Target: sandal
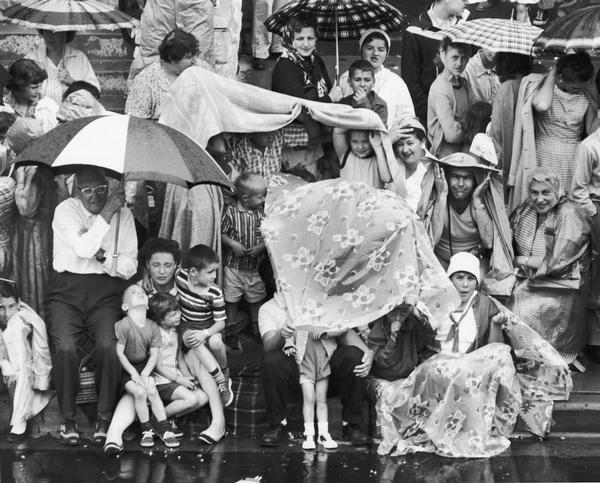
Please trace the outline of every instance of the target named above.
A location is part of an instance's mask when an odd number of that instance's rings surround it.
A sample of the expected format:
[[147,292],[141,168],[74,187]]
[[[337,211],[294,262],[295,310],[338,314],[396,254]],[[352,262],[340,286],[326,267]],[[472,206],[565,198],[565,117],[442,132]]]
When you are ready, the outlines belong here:
[[220,440],[216,440],[206,433],[202,432],[198,437],[198,440],[202,443],[203,443],[207,445],[213,445],[217,444]]
[[123,445],[116,442],[107,442],[104,446],[103,450],[105,454],[112,455],[116,455],[122,452],[123,450]]
[[66,421],[61,424],[59,435],[59,440],[62,444],[70,446],[75,446],[79,445],[80,441],[80,435],[77,429],[76,425],[74,421]]

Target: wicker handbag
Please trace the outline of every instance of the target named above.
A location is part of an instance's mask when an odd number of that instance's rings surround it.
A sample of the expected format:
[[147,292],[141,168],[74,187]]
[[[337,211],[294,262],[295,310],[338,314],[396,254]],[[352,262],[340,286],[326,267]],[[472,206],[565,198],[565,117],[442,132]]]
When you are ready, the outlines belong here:
[[76,404],[84,404],[97,402],[98,398],[95,386],[95,362],[93,357],[96,351],[93,351],[83,357],[79,365],[79,382],[80,380],[79,390],[76,397]]

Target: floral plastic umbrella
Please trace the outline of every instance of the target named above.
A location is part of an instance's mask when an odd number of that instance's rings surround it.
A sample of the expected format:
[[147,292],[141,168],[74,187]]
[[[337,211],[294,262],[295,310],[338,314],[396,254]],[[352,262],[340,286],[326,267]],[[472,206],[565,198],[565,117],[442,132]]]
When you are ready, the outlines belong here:
[[419,219],[399,196],[389,191],[377,190],[363,183],[350,183],[337,179],[302,185],[297,178],[282,175],[272,177],[267,198],[266,215],[261,228],[274,269],[278,290],[285,303],[289,318],[296,327],[331,329],[358,327],[377,319],[407,299],[419,300],[419,308],[428,313],[434,320],[458,305],[459,301],[456,291],[433,253],[428,237]]

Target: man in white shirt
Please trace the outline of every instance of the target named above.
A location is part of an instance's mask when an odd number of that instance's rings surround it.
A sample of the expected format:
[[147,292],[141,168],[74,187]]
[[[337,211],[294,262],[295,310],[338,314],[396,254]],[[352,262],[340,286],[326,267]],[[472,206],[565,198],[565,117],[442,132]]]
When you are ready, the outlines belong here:
[[[137,272],[137,238],[133,217],[129,209],[125,207],[125,193],[119,189],[109,195],[108,183],[101,169],[86,166],[75,175],[73,196],[56,206],[53,222],[53,272],[47,296],[47,322],[53,358],[55,387],[63,421],[59,435],[61,442],[68,445],[78,445],[80,438],[75,422],[75,400],[79,386],[79,372],[80,350],[87,331],[95,342],[96,362],[95,382],[98,395],[98,421],[93,442],[100,444],[104,441],[119,387],[122,369],[116,354],[114,325],[121,317],[121,297],[129,279]],[[117,222],[119,226],[118,248],[115,253],[114,247]]]
[[[277,446],[283,442],[287,434],[286,405],[290,393],[300,394],[299,373],[295,358],[286,356],[283,351],[284,338],[293,336],[295,329],[287,319],[282,298],[276,293],[274,297],[260,307],[258,324],[265,351],[261,368],[265,392],[266,412],[270,428],[263,436],[260,442],[261,446]],[[338,338],[338,347],[334,352],[330,360],[331,372],[331,385],[339,389],[342,405],[343,437],[354,445],[366,445],[370,440],[360,427],[364,400],[363,381],[370,371],[373,359],[372,352],[354,330],[350,329],[343,335]]]

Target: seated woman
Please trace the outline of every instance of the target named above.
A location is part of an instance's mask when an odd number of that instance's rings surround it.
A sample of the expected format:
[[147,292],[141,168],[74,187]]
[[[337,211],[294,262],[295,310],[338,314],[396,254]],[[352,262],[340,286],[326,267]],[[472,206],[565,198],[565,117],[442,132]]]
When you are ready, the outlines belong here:
[[586,308],[584,297],[589,288],[590,244],[590,228],[586,217],[580,206],[573,201],[567,199],[561,185],[560,174],[545,168],[539,168],[531,174],[528,184],[528,199],[517,208],[511,218],[511,226],[514,234],[515,256],[515,265],[518,269],[518,281],[509,303],[511,310],[520,317],[558,350],[567,363],[575,363],[576,367],[581,368],[576,359],[586,340]]
[[139,282],[149,295],[160,293],[167,293],[177,296],[177,289],[175,285],[175,273],[181,262],[181,254],[178,243],[175,241],[162,238],[151,238],[144,244],[139,253],[140,264],[143,268],[142,280]]
[[[396,455],[419,451],[430,452],[452,457],[489,457],[506,450],[518,413],[522,416],[531,431],[542,436],[549,430],[553,398],[568,397],[572,383],[566,366],[555,351],[543,340],[492,299],[479,291],[480,275],[479,261],[475,256],[463,252],[452,256],[448,273],[461,301],[456,309],[436,322],[431,320],[440,352],[420,365],[405,379],[392,382],[383,388],[377,405],[382,431],[382,440],[378,453]],[[518,359],[523,359],[526,364],[513,364],[511,348]],[[542,393],[535,394],[534,387],[543,387]]]
[[[509,296],[514,280],[509,276],[513,271],[511,234],[507,215],[505,211],[501,181],[493,168],[464,153],[455,153],[440,160],[426,178],[423,184],[422,201],[417,212],[423,221],[434,247],[434,251],[443,267],[447,267],[451,257],[456,253],[466,251],[474,254],[480,258],[486,278],[486,286],[492,285],[493,289],[487,291],[493,295]],[[488,275],[488,266],[494,270]]]

